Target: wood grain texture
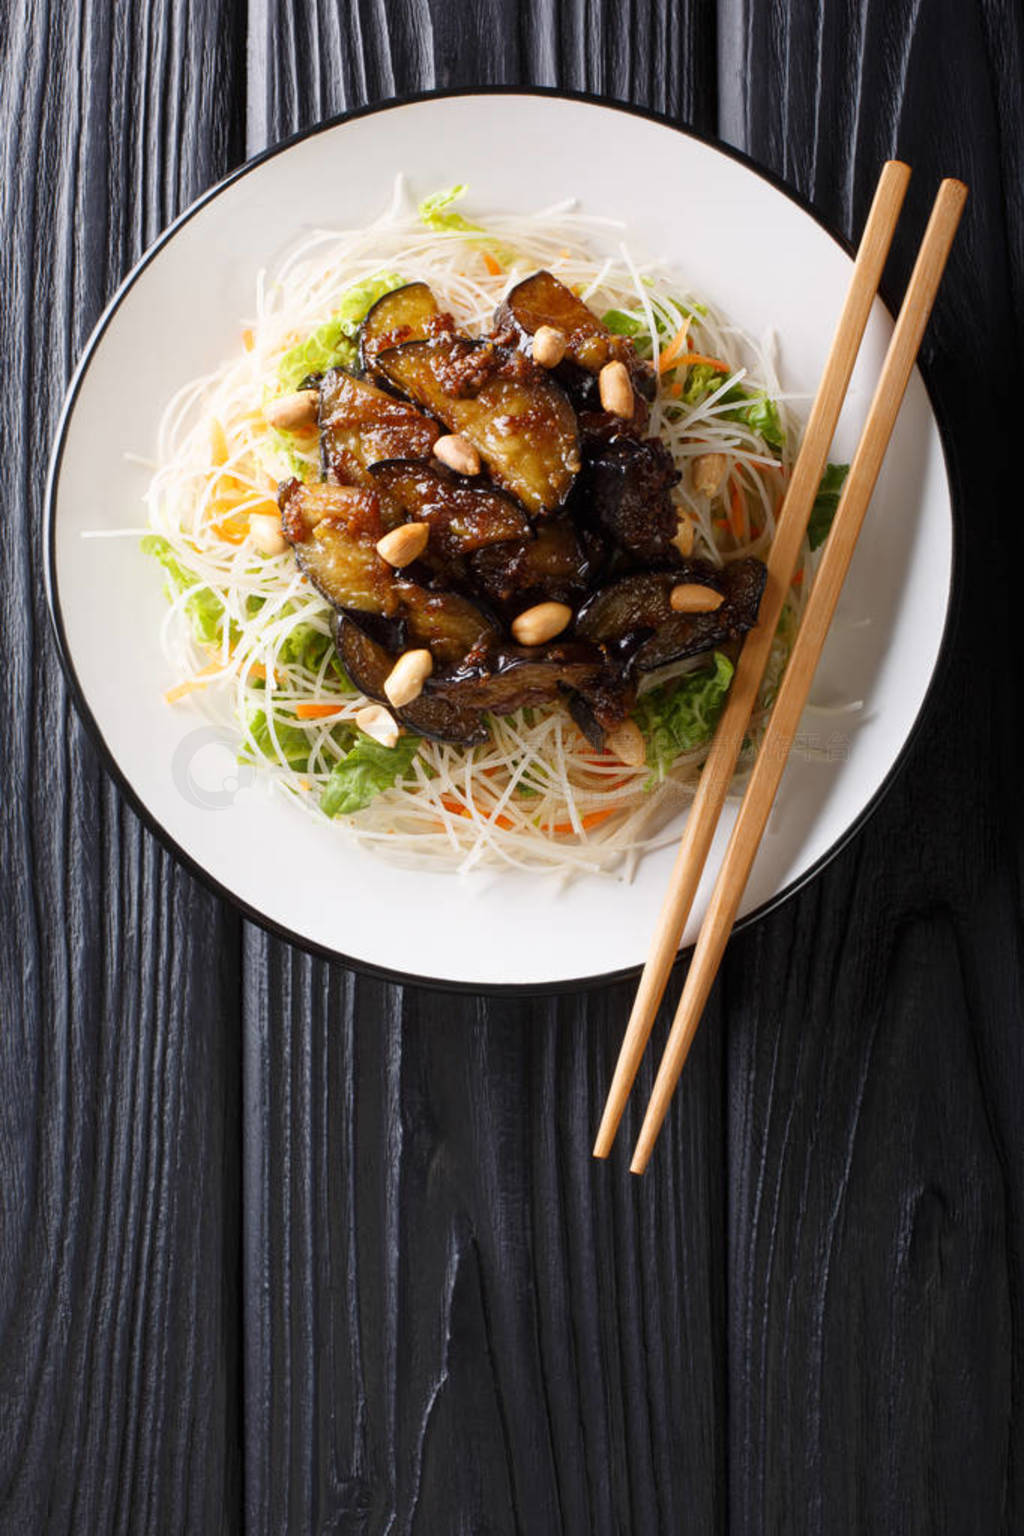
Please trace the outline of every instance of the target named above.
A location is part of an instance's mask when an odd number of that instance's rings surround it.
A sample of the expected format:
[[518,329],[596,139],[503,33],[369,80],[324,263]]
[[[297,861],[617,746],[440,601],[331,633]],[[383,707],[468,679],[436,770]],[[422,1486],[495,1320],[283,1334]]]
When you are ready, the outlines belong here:
[[[1021,1226],[1024,1177],[1019,728],[1012,576],[1019,551],[1013,420],[1024,284],[1024,25],[1014,0],[818,0],[630,0],[621,6],[581,0],[331,0],[3,6],[0,0],[0,339],[5,369],[0,596],[8,665],[0,671],[0,881],[9,919],[0,934],[0,1531],[333,1530],[346,1533],[1013,1532],[1023,1527]],[[492,81],[582,87],[652,106],[744,145],[855,235],[881,159],[897,151],[919,170],[888,281],[897,293],[939,173],[963,175],[973,195],[925,354],[961,514],[959,619],[953,658],[902,775],[872,822],[810,888],[732,944],[650,1174],[639,1185],[624,1168],[652,1078],[647,1060],[614,1159],[594,1166],[588,1152],[629,1002],[628,987],[532,1003],[451,998],[355,977],[245,926],[165,856],[113,790],[69,705],[49,639],[36,562],[43,470],[63,383],[97,313],[127,266],[176,211],[240,157],[332,112],[419,88]],[[675,979],[652,1042],[655,1059],[680,988]]]
[[38,557],[46,461],[65,382],[104,301],[142,249],[182,206],[238,156],[241,135],[230,125],[238,42],[217,7],[114,6],[94,0],[82,6],[5,7],[0,32],[0,322],[4,368],[0,598],[5,664],[0,674],[0,751],[5,787],[0,808],[3,921],[0,945],[0,1531],[216,1530],[236,1527],[240,1506],[237,1298],[239,1220],[237,920],[165,855],[115,793],[68,702],[45,612]]
[[723,131],[810,197],[825,217],[852,236],[859,227],[879,162],[894,153],[916,168],[889,270],[890,293],[899,293],[940,174],[960,175],[972,193],[922,357],[946,440],[958,522],[958,620],[951,660],[901,777],[873,820],[822,879],[737,945],[728,1019],[730,1521],[739,1530],[1015,1531],[1024,1521],[1021,1455],[1021,1184],[1024,1167],[1019,909],[1021,836],[1014,748],[1021,727],[1011,580],[1020,557],[1020,523],[1005,494],[1015,458],[1011,434],[990,432],[1020,367],[1022,113],[1006,82],[1020,78],[1024,28],[1017,6],[862,4],[798,7],[727,2],[721,9]]

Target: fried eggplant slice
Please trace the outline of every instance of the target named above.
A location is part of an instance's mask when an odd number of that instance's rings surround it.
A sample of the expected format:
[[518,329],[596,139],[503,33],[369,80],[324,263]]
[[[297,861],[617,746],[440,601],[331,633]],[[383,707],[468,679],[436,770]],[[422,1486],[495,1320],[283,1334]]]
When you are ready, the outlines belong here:
[[441,428],[413,406],[340,369],[330,369],[320,383],[319,419],[322,466],[325,476],[336,483],[374,485],[367,472],[377,462],[391,459],[428,460]]
[[454,474],[440,466],[398,459],[373,465],[372,480],[390,504],[402,514],[402,520],[428,523],[430,530],[429,551],[447,562],[509,540],[531,541],[532,525],[519,503],[495,487]]
[[322,596],[336,607],[388,616],[394,613],[398,605],[393,571],[374,548],[382,532],[380,501],[375,491],[320,483],[305,484],[294,479],[284,482],[278,490],[283,532],[293,547],[300,567]]
[[499,627],[480,606],[470,599],[454,592],[429,590],[411,581],[395,581],[398,617],[403,621],[406,647],[429,649],[437,665],[446,666],[458,663],[476,664],[499,643]]
[[474,445],[494,481],[516,498],[533,516],[551,513],[566,500],[580,465],[576,414],[561,388],[520,354],[486,341],[450,335],[410,342],[377,353],[375,369],[392,386]]
[[569,710],[575,722],[588,741],[599,751],[604,749],[606,733],[622,723],[631,713],[636,701],[637,691],[635,681],[611,670],[599,677],[596,681],[583,685],[582,691],[574,691],[570,697]]
[[360,362],[364,370],[373,372],[375,356],[379,351],[413,340],[422,340],[432,333],[430,327],[436,324],[439,311],[434,295],[426,283],[415,282],[393,290],[386,294],[371,307],[361,325],[358,339]]
[[[607,648],[610,654],[644,672],[722,644],[745,633],[755,625],[766,576],[765,566],[753,557],[744,557],[719,570],[701,561],[684,562],[677,570],[636,573],[600,589],[577,616],[575,635]],[[720,608],[708,613],[674,613],[670,603],[671,590],[682,581],[706,585],[723,594]]]
[[337,614],[334,626],[335,644],[344,669],[355,686],[369,698],[384,703],[407,729],[421,736],[467,744],[485,740],[488,732],[479,712],[464,708],[458,701],[423,693],[410,704],[396,711],[387,699],[384,683],[398,656],[365,631],[361,624],[348,615]]
[[615,360],[626,362],[639,403],[637,411],[646,425],[646,411],[640,404],[652,400],[656,392],[656,379],[651,365],[639,357],[630,339],[612,334],[581,298],[548,271],[542,269],[517,284],[500,304],[495,314],[495,329],[511,327],[527,342],[543,324],[560,330],[566,336],[566,356],[555,373],[578,409],[600,409],[596,378],[605,363]]
[[481,665],[456,668],[428,679],[424,689],[428,695],[458,702],[463,707],[502,715],[564,697],[566,690],[585,686],[599,678],[606,667],[605,659],[596,647],[571,641],[544,647],[509,647]]
[[536,601],[553,600],[575,604],[587,590],[595,567],[594,553],[585,544],[569,516],[557,516],[538,524],[535,538],[524,541],[504,542],[479,551],[472,556],[469,566],[475,587],[503,612],[514,613]]
[[626,437],[596,445],[588,454],[573,493],[572,509],[581,521],[601,530],[618,546],[644,562],[673,560],[676,554],[672,541],[677,532],[678,519],[669,491],[681,478],[670,452],[658,437],[637,441]]

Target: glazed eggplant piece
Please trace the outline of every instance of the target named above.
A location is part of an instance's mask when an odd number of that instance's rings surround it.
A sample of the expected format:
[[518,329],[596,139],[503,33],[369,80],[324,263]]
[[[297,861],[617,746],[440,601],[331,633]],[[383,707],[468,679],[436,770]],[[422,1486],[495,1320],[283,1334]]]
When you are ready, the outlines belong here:
[[669,491],[681,478],[670,452],[658,437],[638,441],[620,437],[590,450],[573,492],[572,509],[582,522],[601,530],[618,546],[645,563],[672,561],[677,553],[672,542],[677,533],[678,519]]
[[502,715],[564,697],[566,690],[583,687],[596,681],[606,669],[605,659],[595,646],[570,641],[543,647],[509,647],[481,665],[459,667],[442,674],[435,674],[426,681],[425,691],[428,695],[459,703],[461,707]]
[[557,516],[539,524],[534,538],[524,541],[504,542],[479,551],[471,557],[470,568],[473,585],[509,618],[538,600],[554,600],[575,605],[585,593],[600,558],[600,552],[587,546],[569,516]]
[[570,714],[583,734],[598,751],[604,749],[606,733],[620,724],[630,715],[636,702],[637,688],[633,679],[609,669],[594,682],[584,684],[581,690],[572,692],[569,701]]
[[428,460],[441,428],[414,407],[339,369],[330,369],[323,377],[320,386],[319,420],[322,467],[325,476],[336,483],[374,485],[367,472],[371,466],[381,461],[399,458],[414,460]]
[[512,328],[527,348],[542,324],[560,330],[566,337],[566,357],[554,372],[579,410],[600,410],[597,376],[607,362],[617,360],[627,363],[637,400],[635,428],[642,431],[647,419],[646,403],[654,398],[657,380],[650,364],[638,357],[630,339],[612,334],[582,299],[547,270],[541,270],[515,285],[495,312],[495,328]]
[[491,486],[456,475],[441,466],[398,459],[373,465],[372,481],[404,521],[425,522],[430,528],[428,559],[436,554],[442,564],[507,541],[529,541],[533,537],[531,522],[519,504],[503,492]]
[[360,363],[364,370],[372,372],[376,353],[412,340],[422,340],[431,334],[439,315],[437,303],[428,285],[422,282],[415,282],[396,289],[385,295],[370,308],[361,325],[358,340]]
[[396,614],[403,626],[403,648],[425,648],[430,650],[436,664],[444,666],[465,662],[475,664],[498,644],[500,637],[497,625],[477,603],[457,593],[431,590],[411,581],[395,581]]
[[350,680],[367,697],[384,703],[404,726],[417,735],[467,744],[486,740],[487,729],[478,712],[464,707],[456,700],[424,693],[400,710],[393,709],[384,690],[384,683],[397,659],[396,654],[367,632],[363,625],[349,615],[337,614],[334,623],[335,644],[342,664]]
[[386,382],[446,425],[449,431],[463,435],[477,450],[492,479],[512,495],[533,515],[549,514],[566,500],[580,465],[576,415],[562,389],[521,355],[485,340],[450,335],[409,342],[377,353],[374,369]]
[[335,607],[386,615],[394,614],[397,604],[393,571],[378,554],[375,546],[382,533],[381,504],[375,491],[324,483],[306,484],[294,479],[284,482],[278,490],[283,532],[294,548],[298,564],[317,590]]
[[[630,575],[599,590],[578,614],[575,631],[578,637],[603,646],[623,664],[644,672],[723,644],[755,626],[766,576],[764,564],[752,557],[744,557],[719,570],[701,561],[684,562],[677,570],[647,572]],[[711,613],[675,613],[669,600],[673,588],[681,583],[697,583],[722,593],[723,603]]]
[[319,592],[337,609],[388,620],[400,648],[426,647],[440,666],[480,658],[499,641],[497,624],[475,601],[458,593],[429,590],[410,580],[400,579],[374,548],[382,530],[381,504],[376,492],[321,483],[305,485],[294,479],[281,487],[282,527],[294,548],[299,565]]

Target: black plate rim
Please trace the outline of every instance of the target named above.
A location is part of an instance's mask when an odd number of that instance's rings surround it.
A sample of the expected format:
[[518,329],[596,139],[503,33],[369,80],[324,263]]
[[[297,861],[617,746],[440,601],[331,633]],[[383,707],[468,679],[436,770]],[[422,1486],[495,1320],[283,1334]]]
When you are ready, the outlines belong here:
[[[202,884],[263,930],[311,954],[382,981],[461,995],[523,997],[541,997],[604,988],[640,977],[643,964],[549,982],[482,984],[416,974],[381,966],[320,945],[259,911],[224,885],[180,846],[144,803],[121,769],[90,708],[74,666],[63,621],[55,569],[55,507],[65,443],[72,414],[93,357],[121,304],[142,273],[187,222],[237,181],[272,158],[343,123],[424,102],[456,98],[502,96],[543,97],[607,109],[649,121],[717,151],[747,169],[810,217],[852,259],[855,247],[814,209],[813,205],[775,174],[735,147],[674,120],[663,113],[595,93],[542,86],[497,84],[460,88],[442,88],[404,94],[334,115],[294,134],[249,159],[205,191],[166,227],[124,278],[97,321],[69,382],[54,438],[44,498],[44,585],[53,634],[72,701],[107,770],[130,806],[157,841]],[[945,620],[934,667],[918,712],[892,765],[868,803],[830,847],[799,876],[737,922],[733,932],[740,932],[773,912],[811,882],[851,843],[878,809],[904,767],[950,663],[960,588],[959,525],[953,507],[951,461],[946,428],[923,370],[919,369],[937,427],[952,501],[952,557]],[[688,955],[693,945],[680,949],[675,964]],[[893,308],[880,296],[891,317]]]

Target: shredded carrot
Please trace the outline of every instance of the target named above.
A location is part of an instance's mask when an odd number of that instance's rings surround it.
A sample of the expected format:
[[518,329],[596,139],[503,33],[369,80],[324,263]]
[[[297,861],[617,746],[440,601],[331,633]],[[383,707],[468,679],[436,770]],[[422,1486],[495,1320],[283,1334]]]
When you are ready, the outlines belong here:
[[696,364],[701,364],[713,367],[717,371],[724,373],[730,373],[730,366],[720,359],[704,354],[696,352],[685,352],[666,362],[667,352],[659,357],[659,373],[672,369],[690,366]]
[[230,516],[211,525],[213,531],[220,539],[233,544],[239,544],[243,542],[246,536],[248,526],[247,519],[244,525],[236,521]]
[[[468,807],[454,797],[448,794],[442,794],[440,798],[443,805],[450,813],[471,819],[472,814]],[[495,826],[503,830],[512,830],[516,824],[510,819],[499,813],[496,817],[490,818]]]
[[730,500],[729,525],[732,533],[737,542],[742,542],[746,535],[747,527],[746,507],[744,498],[736,476],[730,477]]
[[802,585],[804,578],[804,572],[802,568],[793,576],[791,585],[796,588],[800,587]]
[[482,254],[485,265],[489,273],[494,276],[498,276],[502,274],[503,269],[490,252],[484,250]]
[[220,672],[223,668],[223,663],[219,660],[213,662],[192,677],[166,691],[164,696],[167,703],[175,703],[192,691],[206,686],[213,674]]
[[323,703],[300,702],[295,705],[295,714],[297,718],[311,720],[331,717],[339,713],[339,705]]
[[242,333],[242,341],[243,347],[246,352],[252,351],[254,346],[254,337],[251,329],[245,328]]
[[217,419],[212,417],[209,432],[211,457],[215,465],[219,466],[225,463],[228,457],[228,446],[225,432],[222,423]]
[[659,357],[659,372],[663,372],[672,366],[675,360],[684,348],[692,319],[688,316]]
[[[608,807],[584,815],[581,819],[581,827],[585,832],[601,824],[613,814],[617,807]],[[572,822],[560,822],[550,826],[549,831],[555,835],[568,835],[576,831]]]
[[252,678],[265,681],[267,676],[266,667],[260,663],[253,663],[248,669],[248,675]]

